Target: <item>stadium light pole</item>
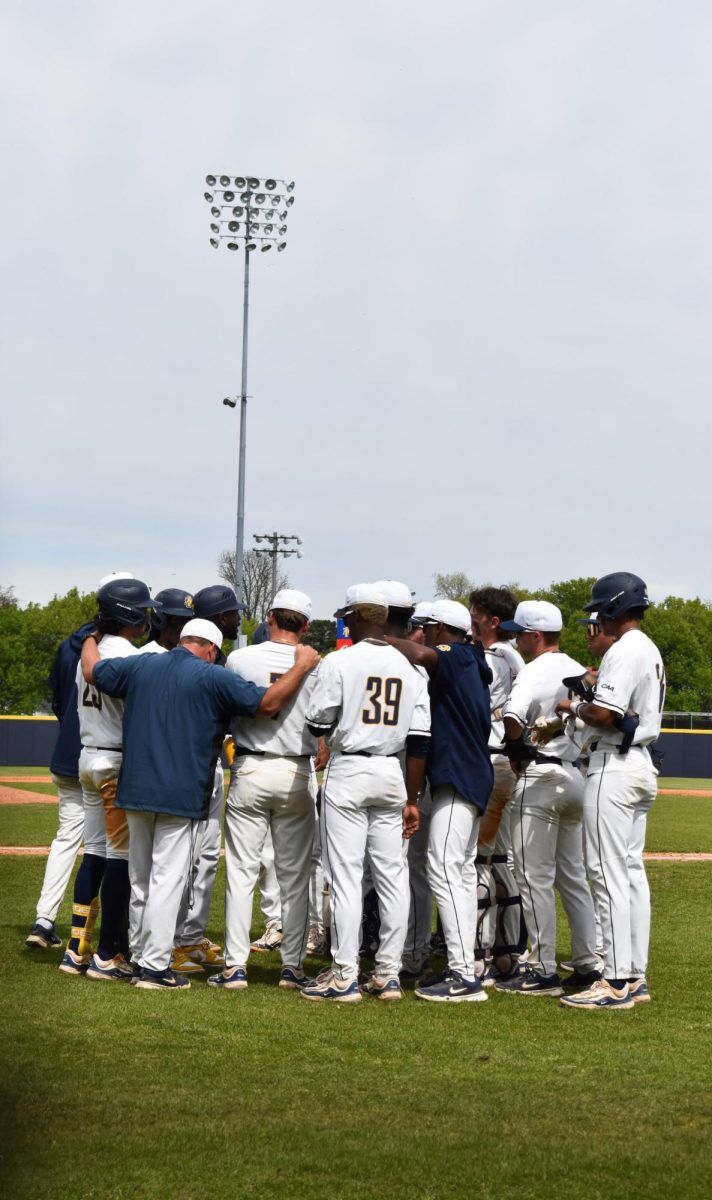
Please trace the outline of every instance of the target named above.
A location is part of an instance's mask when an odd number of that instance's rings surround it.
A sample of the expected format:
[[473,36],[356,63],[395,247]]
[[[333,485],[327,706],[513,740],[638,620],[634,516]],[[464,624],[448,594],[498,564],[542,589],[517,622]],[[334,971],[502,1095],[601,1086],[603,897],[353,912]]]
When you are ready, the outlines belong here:
[[[205,181],[208,189],[203,195],[211,210],[211,246],[218,251],[223,246],[232,251],[244,250],[243,318],[237,501],[235,556],[236,593],[239,601],[244,602],[244,537],[248,346],[250,255],[259,248],[262,253],[274,248],[281,253],[286,247],[287,218],[294,201],[294,182],[279,179],[208,174]],[[237,397],[228,396],[223,399],[224,406],[236,408]]]
[[288,543],[292,542],[299,546],[303,544],[301,539],[295,535],[281,535],[275,531],[271,534],[253,535],[254,540],[258,543],[264,541],[270,543],[270,547],[254,549],[256,554],[270,556],[272,560],[272,581],[271,598],[273,599],[277,592],[277,560],[279,556],[286,557],[294,554],[301,559],[303,553],[297,548],[286,548]]

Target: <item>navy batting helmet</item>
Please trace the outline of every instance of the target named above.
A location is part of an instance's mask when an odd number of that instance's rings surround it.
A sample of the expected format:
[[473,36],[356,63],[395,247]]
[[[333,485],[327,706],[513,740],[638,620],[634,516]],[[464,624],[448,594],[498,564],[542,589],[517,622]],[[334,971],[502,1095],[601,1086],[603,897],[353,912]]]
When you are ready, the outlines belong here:
[[98,593],[99,618],[106,620],[113,620],[126,627],[142,625],[147,621],[147,609],[159,610],[161,606],[159,601],[152,599],[147,584],[137,579],[115,579],[104,585]]
[[226,585],[211,585],[195,593],[193,598],[194,604],[194,616],[203,619],[209,619],[221,613],[246,611],[245,606],[238,601],[234,591]]
[[194,617],[194,603],[192,594],[177,588],[168,588],[157,593],[154,601],[160,604],[160,611],[156,611],[152,618],[152,629],[159,631],[165,629],[168,616],[183,617],[186,621]]
[[601,618],[613,619],[634,608],[646,609],[649,605],[646,583],[639,576],[626,572],[615,572],[598,579],[593,586],[590,601],[584,607],[584,611],[595,613]]

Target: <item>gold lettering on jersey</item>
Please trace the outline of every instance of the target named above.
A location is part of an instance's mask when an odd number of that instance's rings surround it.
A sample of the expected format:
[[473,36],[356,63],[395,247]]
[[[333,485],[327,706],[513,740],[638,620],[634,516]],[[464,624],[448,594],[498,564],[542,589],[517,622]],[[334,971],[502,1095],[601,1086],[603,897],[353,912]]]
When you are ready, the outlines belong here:
[[445,644],[437,646],[437,649],[444,652],[448,652],[451,650],[451,646],[447,644]]

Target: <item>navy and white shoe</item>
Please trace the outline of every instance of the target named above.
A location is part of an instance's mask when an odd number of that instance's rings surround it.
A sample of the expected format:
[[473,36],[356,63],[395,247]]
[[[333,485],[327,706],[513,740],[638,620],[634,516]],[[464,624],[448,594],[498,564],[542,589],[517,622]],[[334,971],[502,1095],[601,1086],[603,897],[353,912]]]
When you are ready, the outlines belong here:
[[594,968],[588,971],[582,972],[575,968],[571,975],[564,981],[567,988],[572,987],[588,988],[595,982],[601,979],[602,975],[600,971]]
[[505,992],[518,995],[533,995],[559,997],[564,993],[561,979],[558,974],[544,975],[527,964],[522,970],[508,978],[503,978],[495,981],[494,986],[497,991]]
[[488,999],[488,995],[479,979],[469,979],[455,971],[448,971],[441,980],[428,984],[418,985],[415,989],[415,996],[423,1000],[439,1002],[459,1002],[484,1001]]
[[494,987],[498,981],[507,981],[512,979],[520,974],[520,968],[518,964],[515,964],[510,971],[506,972],[499,971],[493,964],[489,966],[482,977],[482,983],[485,988],[490,988]]
[[397,976],[379,976],[374,973],[368,977],[361,986],[362,993],[384,1001],[401,1000],[402,996],[400,982]]
[[589,989],[569,996],[562,996],[559,1003],[566,1007],[585,1010],[604,1009],[614,1010],[619,1009],[632,1009],[635,1005],[635,1001],[631,994],[627,983],[620,989],[616,989],[606,979],[600,979],[592,984]]
[[632,998],[635,1004],[646,1003],[651,1001],[651,997],[648,985],[645,977],[629,980],[628,985],[629,994]]
[[55,933],[54,922],[49,929],[40,923],[35,923],[31,929],[26,939],[26,945],[33,946],[37,946],[43,949],[49,949],[58,950],[63,947],[63,941]]
[[58,969],[63,973],[70,975],[80,976],[85,974],[92,960],[92,955],[88,953],[82,954],[78,954],[67,948],[64,953]]
[[246,990],[248,986],[246,971],[243,967],[236,967],[226,968],[221,972],[210,977],[207,981],[208,986],[229,990]]
[[139,989],[152,990],[183,990],[191,987],[190,980],[176,974],[169,968],[163,971],[154,971],[144,968],[140,968],[139,973],[133,977],[132,982],[133,986]]
[[301,996],[309,1000],[318,1001],[331,1001],[352,1003],[360,1002],[362,998],[357,979],[341,980],[336,976],[332,970],[324,972],[311,984],[301,989]]
[[296,967],[284,967],[281,972],[279,983],[279,987],[286,990],[299,990],[316,982],[315,978],[307,976],[305,972],[300,968]]
[[123,955],[119,954],[108,960],[101,959],[98,955],[94,954],[86,972],[87,977],[95,980],[114,981],[121,981],[132,980],[134,973],[134,968],[126,960]]

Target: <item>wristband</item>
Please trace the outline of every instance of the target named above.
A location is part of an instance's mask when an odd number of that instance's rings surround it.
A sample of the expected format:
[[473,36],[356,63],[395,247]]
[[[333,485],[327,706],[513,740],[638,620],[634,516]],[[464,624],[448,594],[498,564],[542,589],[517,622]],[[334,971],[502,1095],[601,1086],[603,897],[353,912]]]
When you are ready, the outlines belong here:
[[579,715],[580,710],[585,701],[580,699],[571,702],[569,710],[570,714],[576,719]]

